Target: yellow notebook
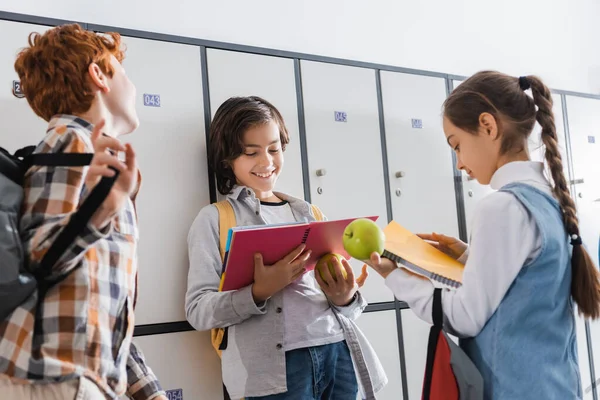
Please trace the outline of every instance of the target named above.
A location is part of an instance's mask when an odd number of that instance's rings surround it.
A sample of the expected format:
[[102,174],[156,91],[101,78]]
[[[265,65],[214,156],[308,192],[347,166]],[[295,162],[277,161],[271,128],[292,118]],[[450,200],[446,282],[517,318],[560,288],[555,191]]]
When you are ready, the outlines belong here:
[[383,231],[385,235],[385,247],[382,256],[395,261],[414,273],[421,275],[449,286],[457,288],[461,286],[464,265],[456,260],[437,249],[416,235],[406,229],[393,220]]

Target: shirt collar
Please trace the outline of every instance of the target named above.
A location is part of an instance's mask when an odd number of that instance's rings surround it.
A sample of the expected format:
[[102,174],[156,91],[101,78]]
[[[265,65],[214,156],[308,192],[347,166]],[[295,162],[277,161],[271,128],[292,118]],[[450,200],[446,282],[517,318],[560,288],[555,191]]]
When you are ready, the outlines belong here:
[[490,185],[493,190],[498,190],[511,183],[518,182],[533,184],[533,185],[550,186],[549,182],[544,175],[544,165],[542,162],[532,161],[514,161],[504,165],[497,170],[492,177]]
[[59,126],[66,126],[70,128],[81,129],[85,131],[90,135],[94,127],[91,123],[79,117],[73,115],[63,114],[57,114],[50,119],[48,127],[47,132],[49,132]]

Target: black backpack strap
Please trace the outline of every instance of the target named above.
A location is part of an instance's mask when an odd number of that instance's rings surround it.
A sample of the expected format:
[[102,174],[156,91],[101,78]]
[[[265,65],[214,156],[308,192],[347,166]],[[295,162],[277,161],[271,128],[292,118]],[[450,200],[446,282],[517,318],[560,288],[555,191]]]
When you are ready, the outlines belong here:
[[430,396],[434,365],[438,342],[443,325],[442,294],[442,290],[439,288],[435,288],[434,291],[432,309],[432,315],[433,325],[430,329],[428,344],[427,355],[422,398],[424,400],[429,400]]
[[37,279],[43,279],[50,275],[52,268],[71,244],[84,229],[96,211],[107,197],[114,183],[119,175],[119,171],[111,167],[115,172],[114,177],[103,177],[99,183],[94,188],[79,208],[73,215],[44,256],[36,273]]
[[442,288],[435,288],[434,292],[432,308],[432,318],[434,326],[439,327],[441,330],[443,327],[443,320],[442,297]]
[[29,166],[33,165],[42,166],[64,166],[68,167],[85,166],[90,164],[93,157],[93,153],[36,153],[38,154],[33,154],[24,158],[24,160]]

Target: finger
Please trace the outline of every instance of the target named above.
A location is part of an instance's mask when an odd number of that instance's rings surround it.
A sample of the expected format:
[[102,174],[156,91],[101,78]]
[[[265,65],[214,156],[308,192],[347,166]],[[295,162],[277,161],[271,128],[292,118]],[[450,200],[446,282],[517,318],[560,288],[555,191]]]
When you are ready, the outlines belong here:
[[95,125],[91,135],[91,140],[94,147],[95,149],[95,144],[97,141],[101,136],[103,127],[105,126],[105,121],[104,119]]
[[314,274],[318,284],[323,288],[329,287],[328,286],[328,285],[323,278],[322,279],[320,272],[319,274],[319,270],[315,270],[315,272]]
[[127,166],[117,158],[117,157],[107,153],[96,153],[92,160],[91,166],[110,166],[122,172],[126,170]]
[[258,268],[264,268],[264,265],[262,256],[260,253],[256,253],[254,256],[255,269]]
[[364,264],[362,268],[362,272],[361,274],[356,280],[357,285],[359,288],[363,286],[369,274],[367,264]]
[[97,139],[94,145],[95,152],[99,152],[104,151],[107,149],[111,149],[115,151],[126,151],[126,146],[117,139],[106,135],[103,135]]
[[422,239],[425,240],[434,240],[433,237],[434,234],[428,233],[430,234],[420,233],[415,234]]
[[313,252],[309,250],[298,257],[291,263],[293,269],[295,269],[299,267],[304,267],[304,266],[310,257],[312,253]]
[[372,268],[373,267],[379,267],[381,263],[381,259],[379,254],[377,252],[372,252],[370,259]]
[[302,268],[299,272],[294,275],[293,275],[291,280],[292,282],[296,280],[306,273],[306,269],[304,268]]
[[305,244],[301,244],[301,245],[294,249],[294,250],[284,257],[284,259],[286,263],[290,263],[296,259],[304,250],[306,246]]
[[91,178],[100,176],[103,177],[112,177],[115,175],[115,171],[106,166],[100,165],[95,165],[88,168],[88,177]]
[[344,269],[346,273],[346,281],[353,285],[355,281],[355,276],[352,268],[346,259],[342,259],[340,267]]
[[126,144],[125,148],[126,158],[126,163],[127,169],[131,172],[135,172],[137,168],[136,157],[136,155],[134,151],[132,146],[130,144]]
[[321,268],[320,270],[322,273],[324,280],[327,284],[330,287],[334,287],[336,284],[336,278],[334,278],[336,275],[335,268],[336,268],[334,264],[334,272],[333,274],[331,273],[329,263],[325,263],[325,268]]
[[441,234],[434,233],[435,240],[441,243],[446,244],[454,242],[456,240],[452,237]]

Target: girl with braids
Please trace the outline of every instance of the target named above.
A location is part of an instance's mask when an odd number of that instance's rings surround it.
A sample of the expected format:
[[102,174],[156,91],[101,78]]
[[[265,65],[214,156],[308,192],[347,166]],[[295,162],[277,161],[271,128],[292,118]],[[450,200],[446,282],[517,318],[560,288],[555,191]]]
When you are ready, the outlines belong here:
[[[550,90],[535,75],[517,78],[496,72],[483,71],[474,75],[454,90],[444,103],[443,124],[446,140],[456,153],[459,167],[482,184],[490,184],[496,191],[480,201],[473,220],[469,247],[459,240],[435,233],[419,235],[442,251],[465,263],[463,284],[458,290],[444,290],[441,295],[445,329],[460,338],[461,345],[483,375],[485,399],[582,399],[577,353],[575,306],[583,317],[595,319],[600,316],[600,285],[598,271],[582,244],[574,202],[570,196],[558,147]],[[434,287],[431,282],[415,275],[374,253],[368,263],[385,278],[387,286],[422,319],[431,323]],[[552,182],[544,176],[544,164],[530,161],[526,143],[537,119],[542,129],[541,135]]]

